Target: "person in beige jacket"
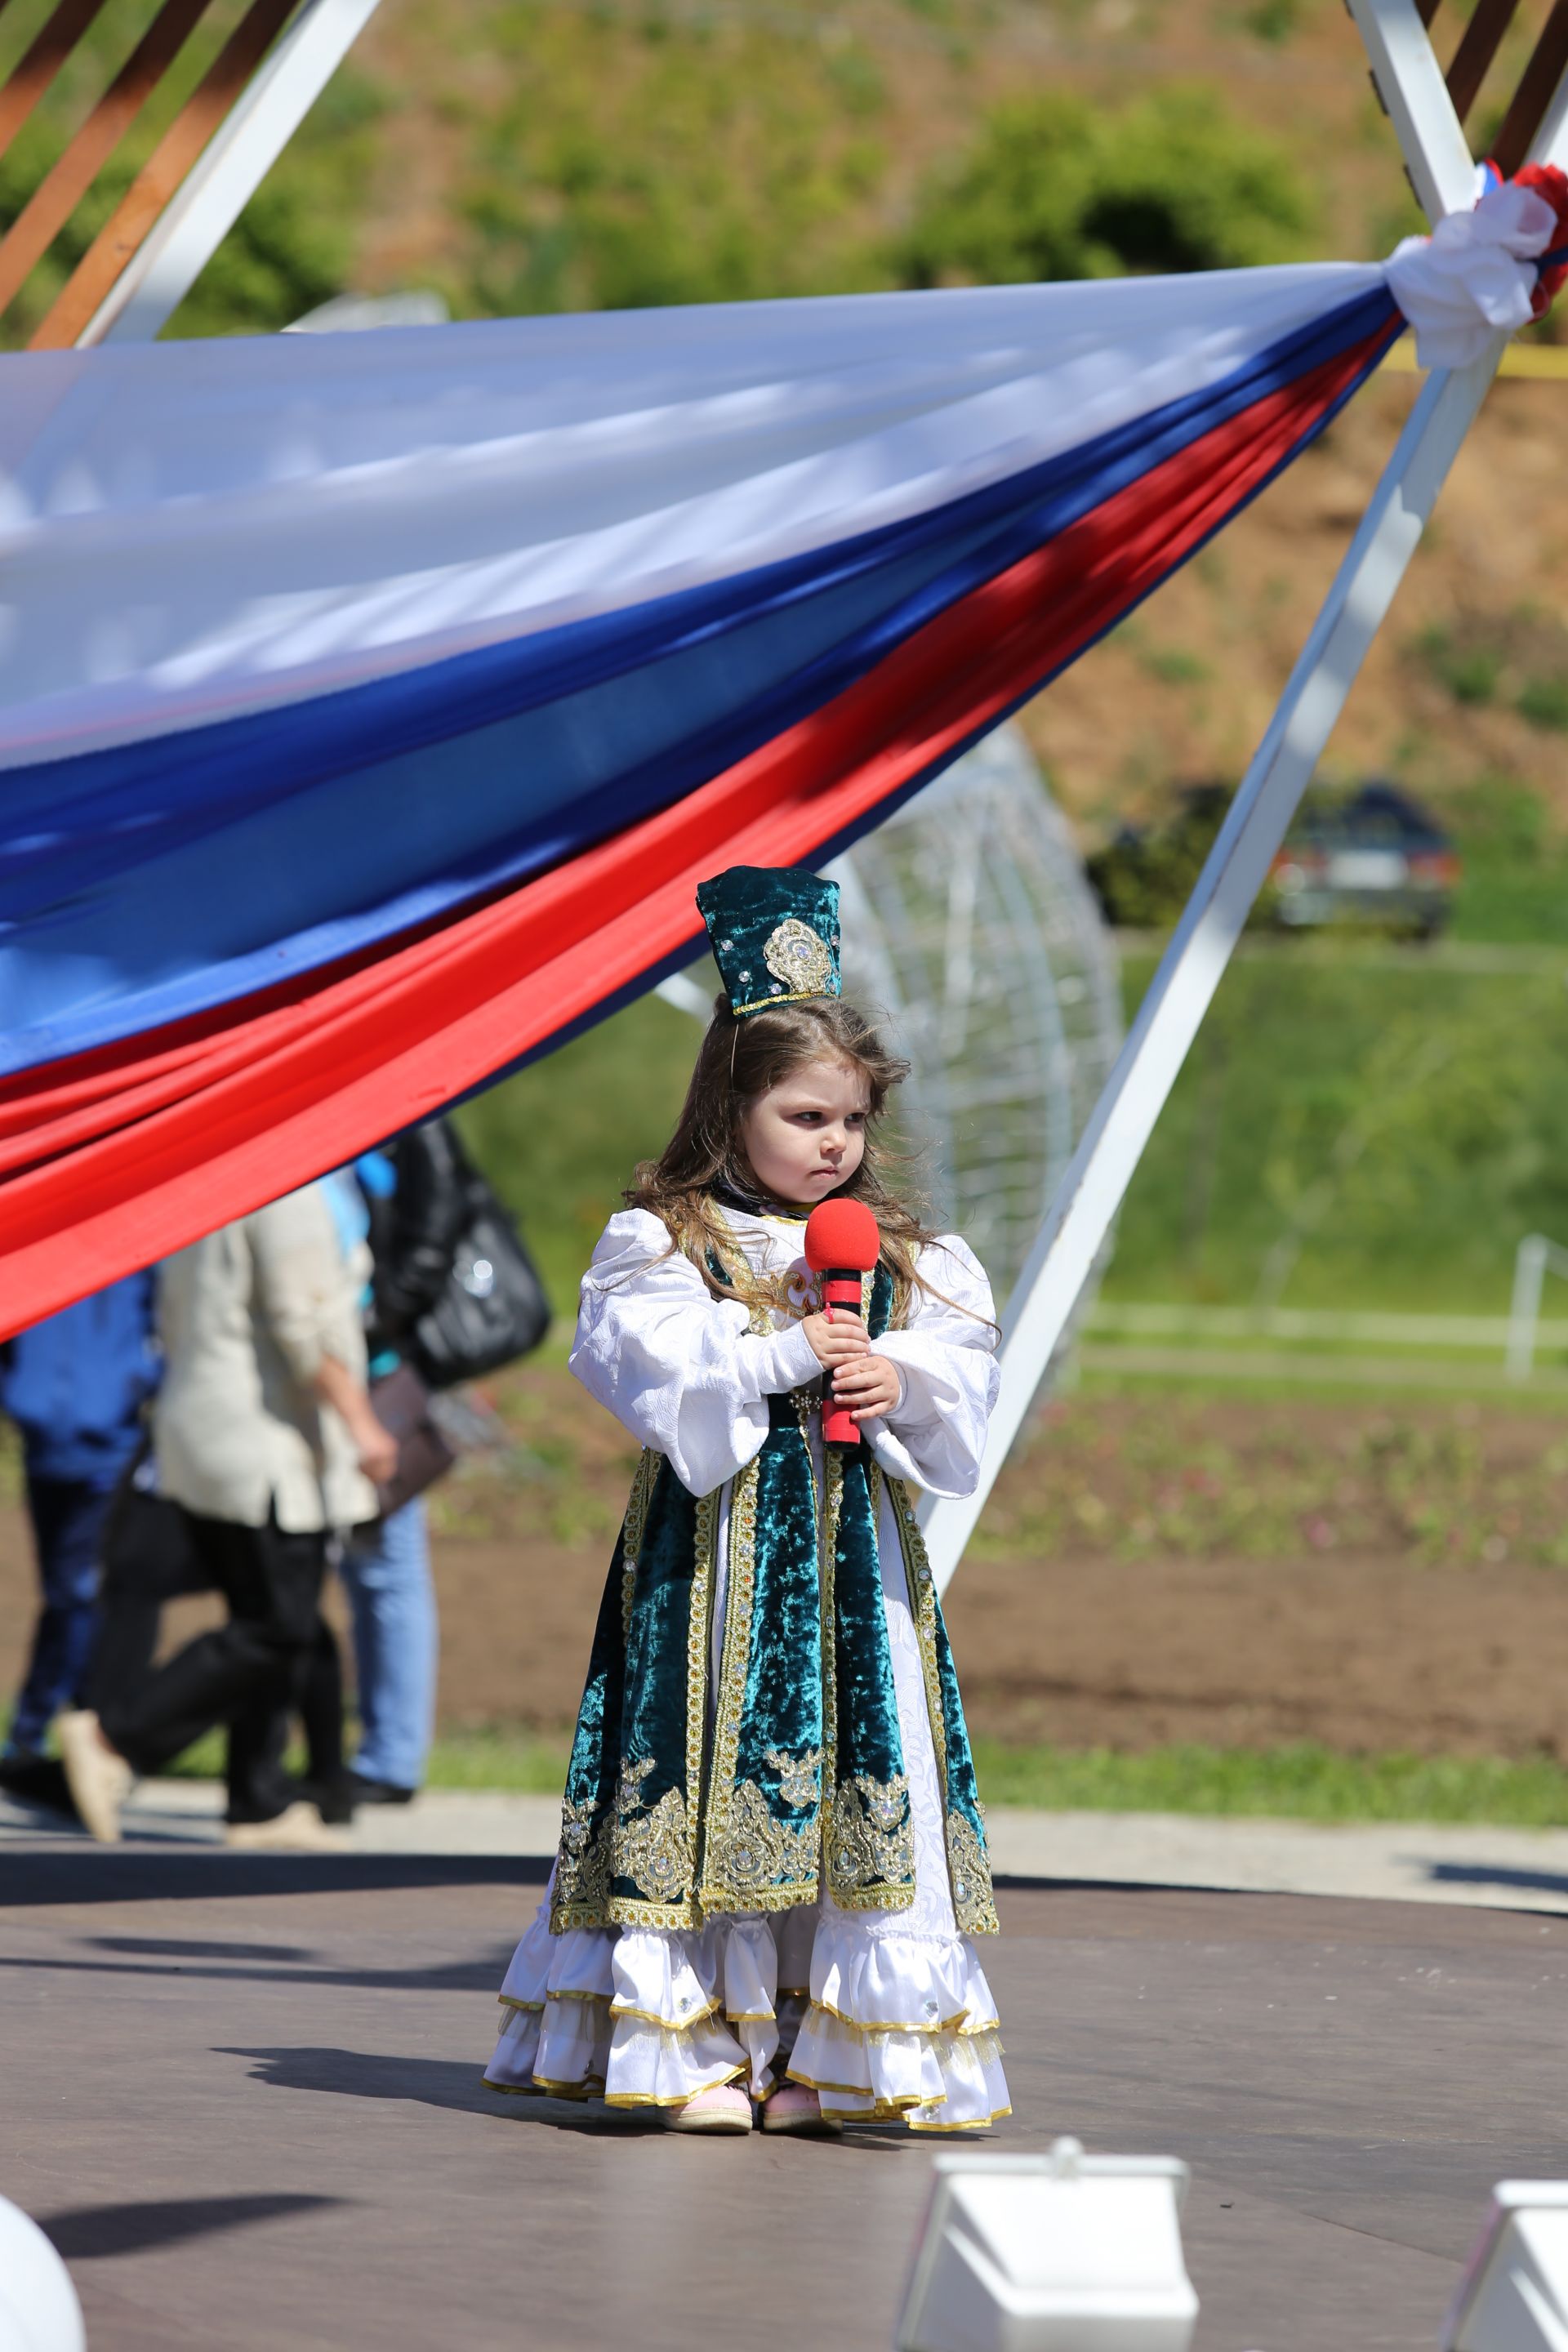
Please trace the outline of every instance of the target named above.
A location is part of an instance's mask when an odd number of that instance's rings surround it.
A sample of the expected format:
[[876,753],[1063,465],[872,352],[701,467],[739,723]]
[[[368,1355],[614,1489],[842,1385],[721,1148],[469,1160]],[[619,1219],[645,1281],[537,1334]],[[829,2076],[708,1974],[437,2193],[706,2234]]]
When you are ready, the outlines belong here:
[[[345,1251],[324,1179],[237,1221],[167,1260],[161,1269],[159,1318],[166,1370],[153,1423],[158,1491],[179,1507],[195,1554],[230,1609],[226,1626],[201,1635],[116,1698],[105,1719],[80,1709],[59,1719],[61,1757],[80,1817],[95,1837],[113,1842],[132,1774],[154,1772],[216,1725],[251,1725],[296,1697],[313,1638],[330,1535],[375,1517],[377,1486],[395,1471],[396,1444],[375,1418],[367,1391],[360,1302],[369,1254]],[[300,1843],[309,1827],[308,1810],[281,1792],[230,1836],[249,1844]]]

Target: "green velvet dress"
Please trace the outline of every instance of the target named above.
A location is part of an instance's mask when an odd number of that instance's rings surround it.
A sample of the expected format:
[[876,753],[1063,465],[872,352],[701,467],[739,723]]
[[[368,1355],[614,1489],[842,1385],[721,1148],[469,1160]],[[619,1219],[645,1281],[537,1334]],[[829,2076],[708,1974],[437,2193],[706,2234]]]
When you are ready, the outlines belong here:
[[612,2105],[672,2105],[715,2081],[742,2077],[762,2098],[784,2076],[816,2086],[825,2110],[849,2119],[899,2116],[921,2129],[977,2128],[1006,2107],[994,2010],[970,1939],[996,1927],[983,1818],[953,1664],[915,1513],[919,1487],[957,1495],[973,1486],[995,1383],[988,1289],[973,1256],[951,1238],[931,1246],[899,1328],[886,1271],[867,1279],[865,1305],[873,1344],[900,1368],[900,1402],[854,1450],[821,1446],[819,1369],[799,1325],[816,1302],[794,1219],[731,1213],[730,1276],[752,1303],[719,1299],[644,1212],[612,1220],[585,1283],[573,1368],[643,1444],[598,1619],[565,1792],[561,1845],[548,1905],[520,1947],[502,1993],[508,2019],[488,2077],[499,2088],[603,2093]]

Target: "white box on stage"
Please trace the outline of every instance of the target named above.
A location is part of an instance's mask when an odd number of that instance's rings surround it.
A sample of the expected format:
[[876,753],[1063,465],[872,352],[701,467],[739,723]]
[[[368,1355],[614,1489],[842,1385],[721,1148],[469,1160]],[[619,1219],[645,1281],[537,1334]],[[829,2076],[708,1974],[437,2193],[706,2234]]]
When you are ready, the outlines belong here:
[[941,2157],[894,2341],[900,2352],[1186,2352],[1199,2307],[1183,2257],[1179,2216],[1188,2180],[1187,2167],[1173,2158],[1087,2157],[1076,2141],[1063,2140],[1047,2156],[973,2154]]
[[1568,2352],[1568,2181],[1503,2181],[1495,2186],[1488,2215],[1446,2321],[1441,2338],[1444,2352]]

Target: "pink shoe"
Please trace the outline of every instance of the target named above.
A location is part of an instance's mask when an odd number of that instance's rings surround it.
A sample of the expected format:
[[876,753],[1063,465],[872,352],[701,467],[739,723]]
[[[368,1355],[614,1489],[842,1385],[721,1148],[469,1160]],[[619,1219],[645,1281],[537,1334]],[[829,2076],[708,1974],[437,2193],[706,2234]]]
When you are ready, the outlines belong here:
[[837,2134],[843,2127],[835,2120],[823,2116],[817,2093],[805,2086],[787,2083],[773,2093],[763,2107],[763,2128],[770,2131],[796,2134]]
[[717,2084],[695,2095],[679,2107],[666,2112],[666,2128],[678,2132],[740,2135],[749,2133],[752,2126],[752,2105],[746,2094],[732,2084]]

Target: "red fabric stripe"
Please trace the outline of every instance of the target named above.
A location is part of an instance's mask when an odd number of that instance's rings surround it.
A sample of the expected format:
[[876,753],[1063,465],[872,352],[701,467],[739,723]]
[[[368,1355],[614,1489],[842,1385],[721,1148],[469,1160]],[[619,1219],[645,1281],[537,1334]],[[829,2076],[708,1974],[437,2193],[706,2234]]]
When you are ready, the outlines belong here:
[[1398,322],[1179,454],[931,623],[834,702],[661,814],[504,896],[366,961],[335,967],[178,1026],[16,1076],[0,1087],[0,1333],[13,1331],[300,1183],[443,1105],[627,987],[695,934],[692,891],[718,866],[809,864],[814,855],[1067,662],[1171,572],[1279,466]]

